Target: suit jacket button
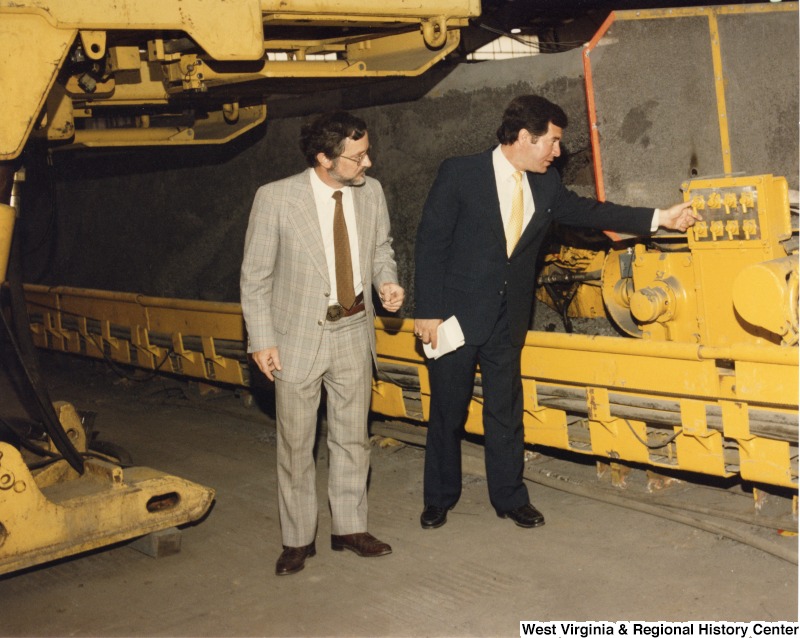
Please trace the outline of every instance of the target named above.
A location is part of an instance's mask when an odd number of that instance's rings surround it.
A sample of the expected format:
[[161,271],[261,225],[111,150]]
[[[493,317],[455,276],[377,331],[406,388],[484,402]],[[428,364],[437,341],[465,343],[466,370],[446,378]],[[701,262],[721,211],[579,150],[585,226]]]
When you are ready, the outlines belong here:
[[323,326],[323,324],[324,322],[320,320],[319,322],[318,320],[318,324],[319,326]]
[[324,295],[326,297],[330,297],[331,292],[325,292]]

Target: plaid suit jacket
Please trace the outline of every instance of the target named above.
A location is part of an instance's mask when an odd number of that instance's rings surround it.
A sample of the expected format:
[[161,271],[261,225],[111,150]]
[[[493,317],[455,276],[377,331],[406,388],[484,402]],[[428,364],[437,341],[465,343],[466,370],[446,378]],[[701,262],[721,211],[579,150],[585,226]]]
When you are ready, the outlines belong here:
[[[288,382],[299,382],[307,377],[321,342],[331,291],[331,286],[320,227],[308,170],[302,173],[262,186],[256,193],[247,229],[240,283],[241,303],[248,334],[248,353],[277,345],[283,370],[274,375]],[[360,266],[368,322],[365,337],[369,342],[375,359],[374,309],[369,285],[378,289],[385,282],[397,283],[397,272],[390,232],[390,222],[385,198],[380,182],[368,176],[364,185],[352,188],[359,246]]]

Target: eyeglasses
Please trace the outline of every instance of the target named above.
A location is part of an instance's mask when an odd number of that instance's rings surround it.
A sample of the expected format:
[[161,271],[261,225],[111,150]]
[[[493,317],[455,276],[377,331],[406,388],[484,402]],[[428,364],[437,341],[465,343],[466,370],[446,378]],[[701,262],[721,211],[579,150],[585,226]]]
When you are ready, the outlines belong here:
[[350,157],[342,155],[338,156],[340,157],[355,162],[357,166],[361,166],[365,158],[367,158],[369,154],[369,148],[367,150],[354,157]]

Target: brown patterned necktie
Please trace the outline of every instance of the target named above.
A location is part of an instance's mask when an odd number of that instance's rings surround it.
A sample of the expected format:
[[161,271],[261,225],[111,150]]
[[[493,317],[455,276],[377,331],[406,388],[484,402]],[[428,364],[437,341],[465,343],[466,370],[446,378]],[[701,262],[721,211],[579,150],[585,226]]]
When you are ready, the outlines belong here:
[[353,272],[349,238],[342,203],[342,190],[336,190],[332,196],[335,201],[335,207],[333,225],[335,264],[338,303],[347,310],[353,307],[355,300],[355,293],[353,283]]
[[507,255],[510,256],[519,240],[522,230],[524,206],[522,182],[522,172],[516,171],[513,175],[516,182],[513,194],[512,201],[511,214],[506,232],[507,244]]

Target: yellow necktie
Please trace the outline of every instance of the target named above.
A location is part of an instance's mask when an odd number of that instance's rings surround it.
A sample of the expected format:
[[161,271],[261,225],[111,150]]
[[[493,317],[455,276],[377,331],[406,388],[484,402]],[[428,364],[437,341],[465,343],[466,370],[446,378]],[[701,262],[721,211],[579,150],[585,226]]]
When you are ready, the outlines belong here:
[[337,284],[337,298],[340,305],[348,310],[354,305],[355,297],[353,278],[352,262],[348,232],[344,216],[342,201],[342,190],[336,190],[332,195],[335,200],[335,205],[333,225],[335,264],[335,268]]
[[507,248],[507,254],[510,256],[519,240],[522,230],[524,206],[522,182],[522,172],[516,171],[513,175],[516,182],[513,194],[511,210],[508,226],[506,230]]

